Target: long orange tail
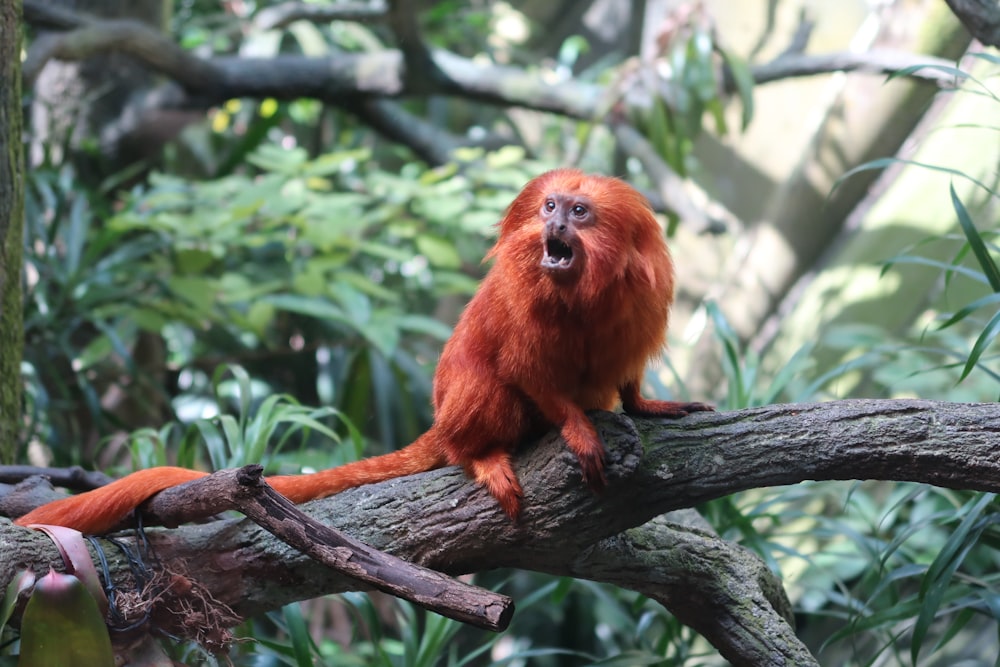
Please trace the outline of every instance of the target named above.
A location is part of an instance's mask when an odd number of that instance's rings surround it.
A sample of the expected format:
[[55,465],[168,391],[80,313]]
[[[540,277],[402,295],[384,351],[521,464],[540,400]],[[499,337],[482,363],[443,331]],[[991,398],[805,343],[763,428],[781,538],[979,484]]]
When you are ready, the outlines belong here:
[[[16,525],[45,524],[72,527],[86,534],[101,534],[113,530],[138,506],[164,489],[204,477],[208,473],[175,467],[158,467],[138,471],[98,489],[48,503],[15,520]],[[267,481],[278,491],[296,503],[329,496],[346,489],[426,471],[444,466],[447,462],[433,435],[429,432],[404,449],[311,474],[267,477]]]
[[157,467],[138,471],[95,490],[61,499],[41,506],[14,521],[19,525],[41,524],[58,525],[74,528],[86,534],[102,534],[114,529],[133,510],[161,490],[207,476],[204,472],[175,467]]
[[335,494],[347,489],[436,469],[448,464],[443,451],[436,443],[436,438],[431,429],[405,448],[388,453],[310,474],[267,477],[267,481],[272,487],[296,504]]

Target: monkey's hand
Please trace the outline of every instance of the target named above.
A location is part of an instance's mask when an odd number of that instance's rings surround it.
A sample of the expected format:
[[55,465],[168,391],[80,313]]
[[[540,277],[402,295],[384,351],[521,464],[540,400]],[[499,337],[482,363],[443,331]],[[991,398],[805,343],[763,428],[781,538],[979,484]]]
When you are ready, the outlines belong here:
[[652,417],[682,418],[693,412],[714,411],[714,406],[698,402],[685,402],[665,401],[646,399],[640,395],[638,382],[631,382],[624,386],[620,392],[623,410],[629,415]]

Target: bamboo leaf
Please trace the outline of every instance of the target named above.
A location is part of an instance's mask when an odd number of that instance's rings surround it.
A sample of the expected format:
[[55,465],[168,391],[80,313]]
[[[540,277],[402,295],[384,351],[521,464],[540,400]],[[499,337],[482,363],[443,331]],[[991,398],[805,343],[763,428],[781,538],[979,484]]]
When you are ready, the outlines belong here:
[[994,292],[1000,292],[1000,271],[990,254],[988,249],[967,211],[954,189],[954,184],[951,184],[949,189],[953,205],[964,233],[976,257]]

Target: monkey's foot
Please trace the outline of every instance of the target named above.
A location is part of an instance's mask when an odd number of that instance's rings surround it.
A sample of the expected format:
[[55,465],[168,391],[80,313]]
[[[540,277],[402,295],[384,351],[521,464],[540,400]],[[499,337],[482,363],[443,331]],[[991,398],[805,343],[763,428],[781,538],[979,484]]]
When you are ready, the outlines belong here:
[[581,467],[583,482],[595,493],[601,493],[605,488],[607,484],[606,478],[604,470],[605,464],[605,453],[603,445],[583,452],[576,452]]
[[495,451],[482,458],[470,461],[466,466],[469,473],[479,484],[483,485],[498,502],[507,515],[513,520],[517,519],[520,513],[523,492],[515,473],[512,468],[509,454],[503,451]]

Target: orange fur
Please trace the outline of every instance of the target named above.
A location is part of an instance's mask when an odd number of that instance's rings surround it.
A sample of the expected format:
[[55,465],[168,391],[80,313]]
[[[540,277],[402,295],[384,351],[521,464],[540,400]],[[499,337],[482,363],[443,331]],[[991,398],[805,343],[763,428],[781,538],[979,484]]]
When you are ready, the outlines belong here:
[[[304,502],[350,488],[453,464],[462,466],[476,482],[486,487],[512,519],[520,513],[522,492],[510,461],[517,444],[555,425],[580,462],[585,482],[596,491],[604,487],[604,448],[585,410],[611,409],[620,398],[626,413],[678,417],[711,407],[702,404],[646,400],[638,392],[645,365],[663,347],[674,286],[673,267],[661,230],[643,196],[622,181],[563,168],[532,179],[512,203],[499,225],[499,239],[487,257],[496,261],[461,317],[439,360],[434,387],[435,422],[425,434],[403,450],[311,474],[268,478],[269,483],[294,502]],[[138,471],[103,488],[45,505],[18,519],[17,524],[45,523],[69,526],[90,533],[105,532],[117,526],[128,513],[160,490],[200,477],[205,473],[170,467]]]

